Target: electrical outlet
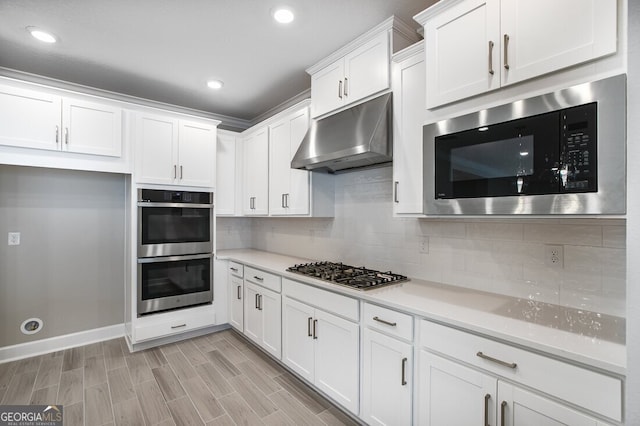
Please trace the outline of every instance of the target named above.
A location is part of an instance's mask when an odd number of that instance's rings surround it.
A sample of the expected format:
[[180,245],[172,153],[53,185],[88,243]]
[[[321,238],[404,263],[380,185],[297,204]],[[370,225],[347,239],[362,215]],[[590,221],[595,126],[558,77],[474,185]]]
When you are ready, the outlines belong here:
[[420,238],[419,243],[419,252],[424,254],[428,254],[429,252],[429,238],[425,236],[424,236]]
[[550,267],[557,268],[563,268],[564,261],[563,250],[563,245],[545,245],[545,264]]
[[8,244],[9,246],[16,245],[20,245],[20,232],[9,232],[8,235]]

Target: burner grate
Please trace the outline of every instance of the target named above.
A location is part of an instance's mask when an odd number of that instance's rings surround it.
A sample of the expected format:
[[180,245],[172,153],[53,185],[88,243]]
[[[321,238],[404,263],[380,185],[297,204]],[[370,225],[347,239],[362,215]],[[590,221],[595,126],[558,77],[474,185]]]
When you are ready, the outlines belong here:
[[288,271],[330,282],[351,288],[361,290],[366,290],[380,287],[391,284],[408,281],[408,277],[398,274],[392,273],[391,271],[383,272],[362,267],[356,267],[340,263],[324,261],[309,263],[297,264],[287,269]]

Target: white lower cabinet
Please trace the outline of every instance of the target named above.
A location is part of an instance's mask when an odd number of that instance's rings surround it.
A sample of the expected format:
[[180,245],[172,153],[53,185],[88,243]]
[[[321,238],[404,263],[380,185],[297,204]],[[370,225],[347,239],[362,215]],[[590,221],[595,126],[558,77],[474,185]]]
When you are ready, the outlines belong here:
[[136,319],[134,327],[134,338],[135,342],[139,342],[168,336],[182,333],[210,326],[215,325],[215,309],[212,304],[203,306],[144,316]]
[[[281,341],[281,296],[278,292],[266,288],[251,281],[249,273],[249,268],[245,268],[244,293],[244,334],[250,339],[263,348],[267,352],[276,358],[280,360],[282,356]],[[253,278],[262,278],[254,274]]]
[[240,332],[244,332],[244,308],[243,304],[244,296],[243,265],[235,262],[229,262],[229,287],[228,291],[229,301],[229,321],[230,325]]
[[[335,401],[353,413],[358,414],[359,406],[359,325],[357,321],[358,304],[357,300],[342,296],[289,280],[283,278],[283,307],[282,333],[283,354],[282,361],[293,370]],[[328,311],[333,309],[349,311],[347,319]],[[295,300],[297,297],[305,301]],[[318,306],[327,307],[322,310]]]

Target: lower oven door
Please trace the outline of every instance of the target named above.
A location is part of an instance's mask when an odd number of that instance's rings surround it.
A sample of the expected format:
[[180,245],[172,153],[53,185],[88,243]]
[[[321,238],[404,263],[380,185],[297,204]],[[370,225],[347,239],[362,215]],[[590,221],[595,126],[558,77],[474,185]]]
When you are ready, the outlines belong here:
[[150,313],[211,302],[213,298],[213,254],[144,258],[138,258],[138,283],[137,288],[138,292],[137,309],[138,316]]

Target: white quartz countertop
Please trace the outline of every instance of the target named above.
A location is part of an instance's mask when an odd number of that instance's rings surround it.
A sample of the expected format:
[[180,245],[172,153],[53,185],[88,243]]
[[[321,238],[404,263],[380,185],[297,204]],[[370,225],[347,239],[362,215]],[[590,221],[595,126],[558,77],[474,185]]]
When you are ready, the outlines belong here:
[[392,308],[500,340],[616,374],[626,375],[626,345],[599,338],[562,330],[549,326],[536,324],[516,317],[525,314],[522,309],[507,309],[512,306],[522,307],[522,301],[511,297],[505,296],[415,279],[406,282],[366,291],[360,291],[290,272],[285,269],[295,264],[309,262],[315,260],[299,258],[251,249],[219,250],[216,254],[218,258],[231,260],[307,284]]

